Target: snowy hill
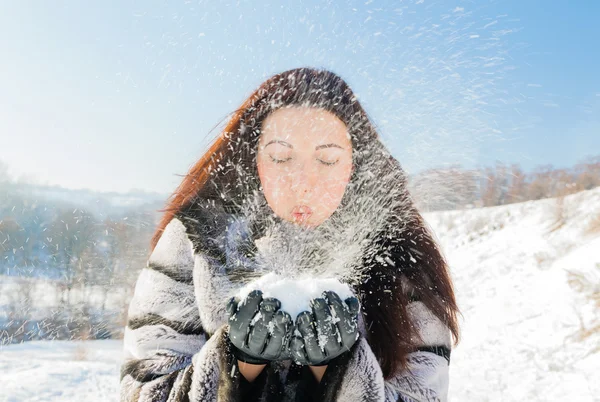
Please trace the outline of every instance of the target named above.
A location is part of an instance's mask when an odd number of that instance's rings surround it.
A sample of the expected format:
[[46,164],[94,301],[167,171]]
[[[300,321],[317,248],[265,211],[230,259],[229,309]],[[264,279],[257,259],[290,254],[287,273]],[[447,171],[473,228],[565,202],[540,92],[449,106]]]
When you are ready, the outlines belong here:
[[463,342],[452,352],[450,392],[452,401],[587,401],[600,400],[600,382],[594,381],[600,368],[600,332],[598,312],[600,299],[600,188],[567,196],[563,199],[551,199],[475,210],[429,213],[426,218],[438,236],[451,267],[459,304],[464,316],[462,327]]
[[[557,199],[551,199],[491,208],[430,213],[425,216],[438,238],[450,264],[462,317],[462,342],[453,350],[450,371],[450,401],[599,401],[600,383],[591,381],[600,369],[600,325],[598,314],[600,299],[600,188]],[[121,348],[119,341],[92,341],[88,342],[34,342],[0,348],[0,401],[75,401],[118,400],[118,370]]]

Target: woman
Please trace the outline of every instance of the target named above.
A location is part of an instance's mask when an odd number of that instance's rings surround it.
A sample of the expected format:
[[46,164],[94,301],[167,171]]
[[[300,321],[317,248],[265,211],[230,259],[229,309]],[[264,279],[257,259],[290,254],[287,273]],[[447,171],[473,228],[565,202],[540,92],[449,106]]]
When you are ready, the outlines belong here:
[[[330,71],[301,68],[278,74],[265,81],[243,104],[205,155],[194,165],[172,197],[152,242],[152,253],[137,282],[125,334],[125,360],[121,372],[121,399],[139,401],[260,401],[446,401],[452,335],[458,344],[457,307],[446,263],[407,192],[404,171],[381,142],[369,118],[346,83]],[[241,300],[238,296],[241,287],[273,271],[284,277],[336,278],[351,287],[354,296],[343,300],[329,288],[297,317],[290,317],[278,300],[262,296],[260,288]]]

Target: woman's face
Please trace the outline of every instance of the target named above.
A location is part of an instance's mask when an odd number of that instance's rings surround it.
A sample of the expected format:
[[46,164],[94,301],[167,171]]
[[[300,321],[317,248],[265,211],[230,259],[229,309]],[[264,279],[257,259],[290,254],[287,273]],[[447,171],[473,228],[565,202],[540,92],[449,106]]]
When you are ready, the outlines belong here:
[[263,122],[258,146],[257,161],[258,172],[265,197],[269,205],[276,215],[285,220],[309,227],[316,227],[332,215],[339,205],[352,172],[352,146],[345,124],[333,114],[321,109],[304,107],[281,108],[270,114]]

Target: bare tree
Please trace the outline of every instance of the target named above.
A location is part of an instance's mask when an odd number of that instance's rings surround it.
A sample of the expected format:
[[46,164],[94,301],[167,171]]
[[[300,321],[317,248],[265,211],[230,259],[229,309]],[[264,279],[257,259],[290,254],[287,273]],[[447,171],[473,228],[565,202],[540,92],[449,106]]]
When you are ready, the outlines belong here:
[[577,183],[579,189],[584,190],[588,190],[600,186],[600,156],[590,157],[575,166],[576,183]]
[[470,170],[463,169],[459,166],[451,166],[451,167],[440,169],[431,169],[423,172],[410,178],[409,183],[409,187],[412,195],[420,209],[427,211],[458,209],[473,205],[478,197],[477,190],[477,180],[478,172]]
[[485,179],[480,182],[482,183],[481,194],[482,202],[483,206],[489,206],[502,205],[507,203],[509,187],[509,176],[508,171],[505,165],[499,162],[497,162],[495,167],[491,168],[486,168],[483,177]]
[[507,203],[514,203],[521,202],[526,200],[527,182],[527,177],[526,175],[518,164],[512,164],[510,170],[510,183],[507,192]]
[[14,217],[8,216],[1,220],[0,221],[0,257],[7,269],[18,269],[23,264],[24,256],[24,248],[27,238],[27,234],[24,228],[17,221]]
[[47,236],[46,240],[52,252],[53,261],[60,270],[62,279],[66,286],[66,295],[63,295],[62,303],[66,305],[70,304],[70,300],[71,292],[77,281],[84,281],[85,275],[85,265],[81,260],[88,248],[93,246],[96,234],[97,226],[95,220],[91,214],[79,209],[72,210],[63,210],[58,213],[47,232]]

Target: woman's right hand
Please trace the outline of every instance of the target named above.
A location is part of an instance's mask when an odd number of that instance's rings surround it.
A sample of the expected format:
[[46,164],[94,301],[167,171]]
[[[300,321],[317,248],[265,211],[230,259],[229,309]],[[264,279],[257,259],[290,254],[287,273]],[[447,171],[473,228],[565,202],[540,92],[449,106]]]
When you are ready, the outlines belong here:
[[290,359],[287,346],[291,333],[293,322],[289,314],[280,310],[281,305],[280,301],[274,298],[263,298],[261,290],[253,290],[243,300],[233,297],[228,303],[227,308],[229,327],[229,338],[234,347],[234,354],[238,360],[251,364],[265,364],[271,361]]

